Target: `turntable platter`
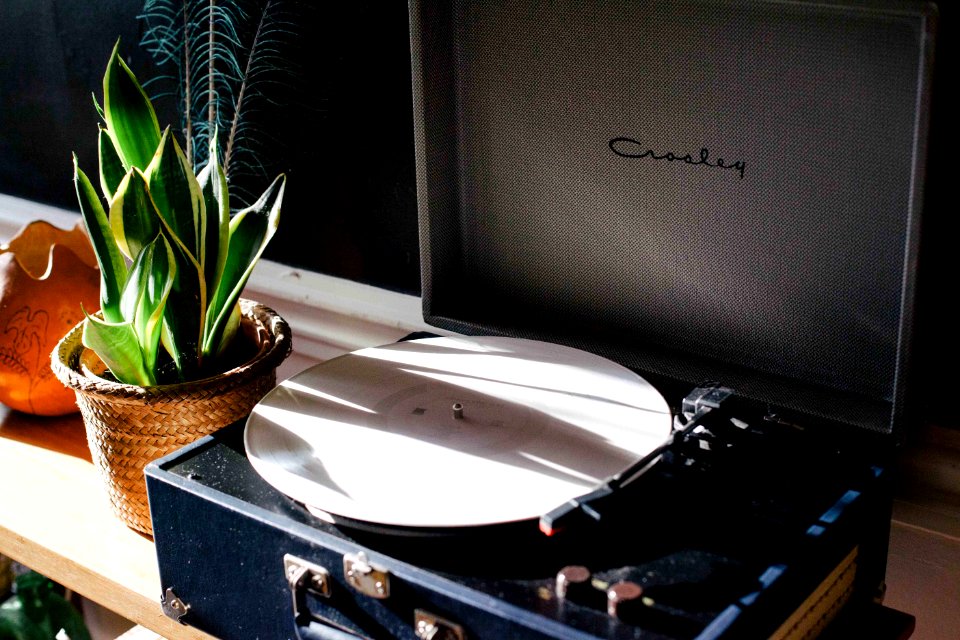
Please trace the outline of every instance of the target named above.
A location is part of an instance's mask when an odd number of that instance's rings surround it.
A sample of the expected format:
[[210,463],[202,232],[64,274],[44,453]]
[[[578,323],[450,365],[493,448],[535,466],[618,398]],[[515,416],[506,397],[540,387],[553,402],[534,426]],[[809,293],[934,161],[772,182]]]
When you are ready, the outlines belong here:
[[599,481],[622,470],[663,442],[670,432],[671,418],[666,402],[655,388],[630,370],[591,353],[549,343],[502,337],[452,337],[415,340],[360,350],[313,367],[280,384],[259,403],[246,423],[245,440],[248,457],[256,471],[277,489],[315,511],[369,523],[410,527],[444,528],[494,524],[531,519],[593,488]]

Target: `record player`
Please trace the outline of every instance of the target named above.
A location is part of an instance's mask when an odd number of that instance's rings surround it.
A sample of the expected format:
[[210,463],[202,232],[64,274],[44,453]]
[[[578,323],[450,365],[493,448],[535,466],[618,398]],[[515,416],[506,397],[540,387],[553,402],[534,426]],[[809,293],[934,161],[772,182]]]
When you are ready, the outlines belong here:
[[260,403],[250,418],[147,467],[147,482],[167,614],[222,638],[807,638],[822,634],[906,638],[910,624],[874,604],[882,594],[891,503],[889,460],[905,433],[905,373],[908,369],[925,142],[933,10],[915,3],[651,2],[485,3],[421,0],[410,5],[424,318],[453,336],[417,335],[327,361],[284,382]]

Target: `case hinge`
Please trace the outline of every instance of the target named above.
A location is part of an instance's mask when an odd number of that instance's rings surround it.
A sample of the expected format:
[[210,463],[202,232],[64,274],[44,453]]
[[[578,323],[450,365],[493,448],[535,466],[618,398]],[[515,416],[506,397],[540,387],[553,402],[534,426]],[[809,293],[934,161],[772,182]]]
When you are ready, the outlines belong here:
[[160,602],[163,613],[168,617],[182,624],[186,625],[183,619],[190,610],[190,605],[181,600],[171,588],[167,588],[161,597]]

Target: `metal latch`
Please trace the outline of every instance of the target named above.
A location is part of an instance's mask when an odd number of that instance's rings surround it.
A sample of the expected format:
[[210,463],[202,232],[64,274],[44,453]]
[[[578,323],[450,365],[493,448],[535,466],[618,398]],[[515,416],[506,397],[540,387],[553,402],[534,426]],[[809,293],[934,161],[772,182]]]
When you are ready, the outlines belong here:
[[167,588],[160,600],[163,613],[170,618],[182,624],[186,625],[182,618],[190,611],[190,606],[181,600],[175,593],[172,588]]
[[378,599],[387,599],[390,594],[390,578],[388,570],[380,566],[371,563],[364,552],[359,552],[355,554],[346,554],[343,558],[343,568],[346,581],[359,592],[370,597]]
[[324,598],[330,597],[331,589],[331,582],[329,573],[325,568],[297,557],[290,554],[285,554],[283,559],[284,563],[284,571],[291,593],[294,617],[298,622],[311,616],[309,609],[306,603],[306,594],[311,593]]
[[466,634],[461,626],[422,609],[416,609],[414,613],[414,631],[418,639],[423,640],[466,640]]

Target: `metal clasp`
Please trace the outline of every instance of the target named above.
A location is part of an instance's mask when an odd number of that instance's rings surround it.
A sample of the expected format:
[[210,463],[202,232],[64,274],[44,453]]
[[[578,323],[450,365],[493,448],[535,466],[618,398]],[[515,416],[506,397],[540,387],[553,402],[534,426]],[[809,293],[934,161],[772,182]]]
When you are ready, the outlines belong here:
[[370,597],[378,599],[387,599],[390,594],[390,577],[387,569],[371,563],[364,552],[359,552],[355,554],[345,554],[343,558],[343,568],[346,581],[359,592]]
[[325,568],[297,557],[290,554],[285,554],[283,559],[284,563],[284,571],[291,593],[294,617],[298,622],[311,616],[309,609],[306,603],[306,594],[311,593],[324,598],[330,597],[331,591],[331,582],[329,573]]
[[416,637],[420,640],[466,640],[466,634],[461,626],[422,609],[416,609],[414,613],[414,630]]

